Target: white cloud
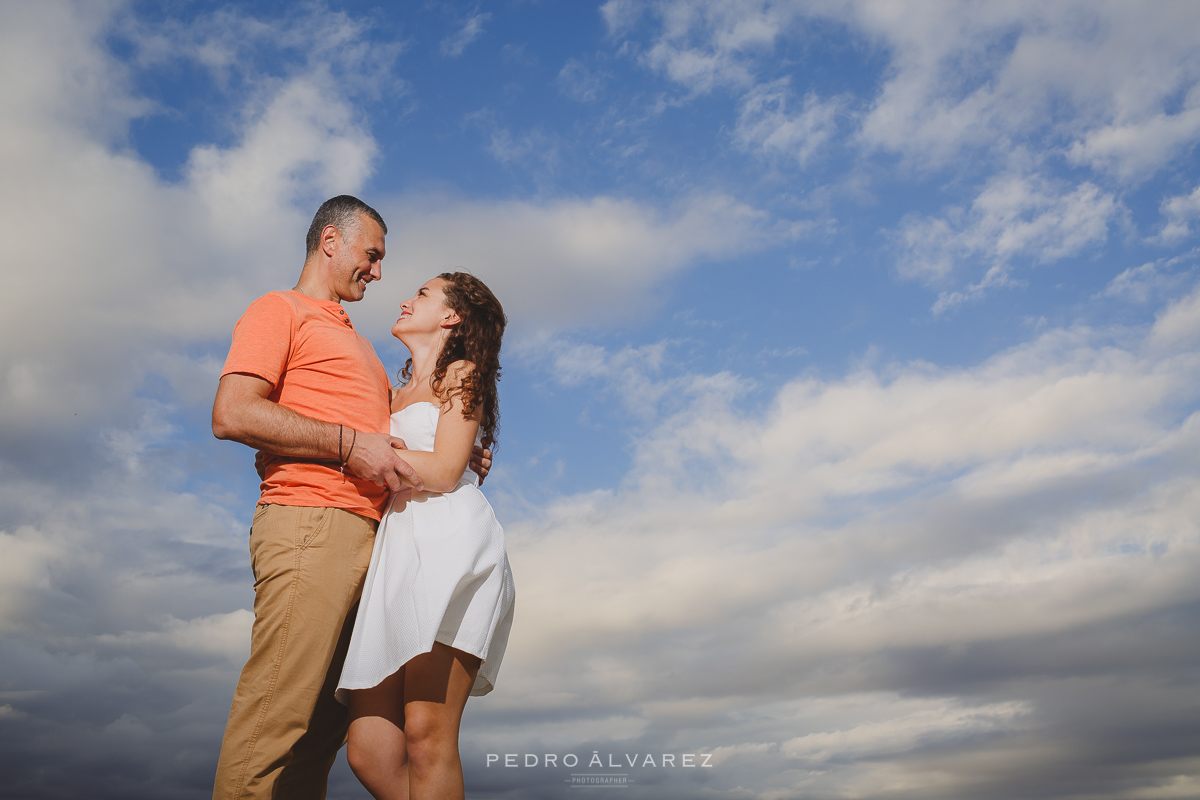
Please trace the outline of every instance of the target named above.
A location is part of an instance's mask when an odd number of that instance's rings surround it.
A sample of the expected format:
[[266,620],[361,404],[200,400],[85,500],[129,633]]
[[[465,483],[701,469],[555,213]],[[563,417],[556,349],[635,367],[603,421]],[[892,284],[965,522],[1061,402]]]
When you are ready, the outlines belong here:
[[1160,312],[1149,340],[1154,346],[1167,348],[1194,345],[1200,333],[1200,293],[1193,292],[1173,302]]
[[[861,0],[839,3],[803,0],[756,0],[740,4],[713,0],[661,0],[635,9],[617,3],[605,7],[610,34],[625,41],[624,51],[680,89],[680,104],[714,91],[733,97],[736,115],[725,124],[734,147],[806,170],[823,151],[855,149],[860,159],[841,179],[841,190],[870,201],[879,199],[862,190],[877,166],[899,158],[901,168],[916,181],[948,178],[941,189],[980,181],[972,204],[935,215],[918,210],[900,224],[898,273],[942,289],[934,307],[939,312],[982,297],[990,288],[1018,281],[1022,263],[1048,263],[1079,255],[1105,241],[1112,223],[1128,220],[1121,191],[1142,184],[1187,154],[1200,137],[1200,49],[1190,31],[1200,23],[1200,5],[1153,4],[1143,7],[1117,2],[1040,2],[905,4]],[[816,40],[842,41],[842,33],[883,62],[866,89],[832,95],[807,60]],[[1163,224],[1154,241],[1170,246],[1193,234],[1196,198],[1183,196],[1163,200]],[[651,25],[632,25],[639,15],[650,17]]]
[[837,132],[837,118],[841,106],[837,100],[824,101],[812,93],[805,96],[798,112],[789,113],[788,104],[792,100],[788,80],[784,79],[768,84],[760,84],[744,96],[733,138],[745,149],[759,149],[766,153],[793,158],[803,167],[820,147],[830,141]]
[[796,11],[785,4],[759,2],[747,3],[698,2],[684,1],[656,3],[655,10],[661,21],[661,34],[645,54],[646,63],[697,93],[705,93],[719,87],[751,87],[755,81],[755,69],[748,56],[769,54],[776,40],[796,17]]
[[148,656],[164,652],[173,654],[180,653],[202,658],[211,655],[216,655],[226,660],[230,666],[240,669],[249,654],[251,628],[254,618],[253,612],[248,609],[238,609],[230,612],[220,613],[184,620],[168,615],[155,629],[124,631],[118,634],[104,633],[95,637],[93,645],[100,649],[118,651],[127,656]]
[[1200,86],[1195,86],[1189,92],[1185,109],[1173,114],[1162,113],[1127,124],[1113,124],[1090,131],[1071,145],[1067,152],[1068,159],[1074,164],[1086,164],[1098,170],[1112,172],[1125,181],[1140,182],[1152,176],[1159,167],[1170,163],[1197,142],[1200,133]]
[[[1171,619],[1200,598],[1193,576],[1200,565],[1198,419],[1200,292],[1191,293],[1138,335],[1081,328],[1055,330],[969,369],[940,370],[925,364],[901,364],[834,378],[803,377],[784,385],[765,414],[738,411],[745,388],[732,379],[711,381],[635,441],[634,468],[620,489],[564,498],[534,519],[509,526],[510,551],[525,609],[510,647],[504,708],[531,708],[548,695],[561,716],[585,715],[597,704],[641,708],[650,730],[681,729],[731,753],[727,762],[810,796],[834,796],[835,787],[856,784],[877,792],[900,778],[943,798],[960,796],[981,779],[1003,787],[1005,770],[977,765],[1004,762],[1009,771],[1046,770],[1060,748],[1086,748],[1087,733],[1065,734],[1061,716],[1091,695],[1086,676],[1111,669],[1149,688],[1158,669],[1180,670],[1189,657],[1144,640],[1136,656],[1128,651],[1144,619]],[[613,370],[643,369],[645,381],[662,379],[656,354],[575,348],[559,368],[564,375],[630,381]],[[1133,715],[1171,714],[1166,696],[1146,701]],[[779,759],[799,759],[818,771],[796,779]],[[919,696],[903,700],[880,695],[898,685]],[[774,711],[790,701],[804,707]]]
[[464,267],[488,282],[500,297],[512,321],[521,329],[556,327],[604,318],[618,319],[653,308],[653,288],[659,281],[698,260],[752,251],[794,236],[792,229],[773,226],[762,212],[722,195],[697,195],[664,213],[631,200],[609,197],[552,200],[539,203],[520,201],[484,202],[409,196],[380,206],[389,224],[387,275],[383,284],[375,288],[357,316],[374,315],[367,324],[384,331],[400,301],[425,277],[452,267]]
[[[653,797],[881,795],[1010,797],[1025,794],[1021,778],[1083,797],[1078,764],[1105,765],[1133,798],[1194,794],[1196,766],[1183,735],[1192,726],[1200,504],[1197,477],[1200,293],[1165,306],[1149,331],[1059,328],[974,366],[948,370],[917,362],[795,377],[775,391],[738,374],[689,374],[672,363],[669,343],[613,349],[542,339],[561,383],[609,382],[626,405],[648,398],[623,483],[561,498],[508,528],[522,605],[497,694],[475,706],[465,746],[561,742],[566,746],[719,752],[721,763],[708,787],[676,774],[640,785]],[[294,279],[312,196],[366,180],[375,145],[351,98],[330,99],[325,73],[309,65],[244,97],[232,145],[196,147],[182,182],[169,185],[120,144],[131,118],[147,110],[100,42],[108,25],[93,5],[15,4],[0,35],[3,64],[0,167],[9,183],[0,207],[22,236],[10,243],[1,326],[0,649],[5,674],[0,719],[6,738],[0,775],[29,775],[29,741],[68,764],[101,764],[129,796],[170,796],[207,781],[245,636],[251,592],[243,525],[222,487],[184,488],[185,475],[250,473],[248,453],[207,441],[202,415],[231,323],[251,296]],[[648,312],[656,282],[698,261],[754,251],[798,234],[728,196],[702,192],[667,208],[618,196],[504,202],[403,196],[381,206],[392,227],[385,279],[354,314],[360,328],[380,331],[416,281],[447,266],[468,266],[495,285],[516,323],[534,330]],[[1121,205],[1092,181],[1066,185],[1014,173],[989,182],[970,207],[913,224],[917,255],[983,259],[986,268],[1070,257],[1103,240]],[[721,53],[766,52],[774,35],[762,15],[722,32]],[[797,116],[780,102],[762,112],[794,155],[809,141],[787,127]],[[203,39],[211,68],[237,70],[244,45]],[[689,86],[738,81],[738,70],[717,58]],[[1111,284],[1123,297],[1167,273],[1165,264]],[[148,372],[168,380],[173,398],[137,398]],[[1169,731],[1171,747],[1138,748],[1147,731]],[[638,10],[609,2],[614,31]],[[914,268],[913,275],[958,277],[954,268]]]
[[976,271],[975,282],[966,290],[944,292],[935,307],[939,310],[977,296],[990,287],[1007,283],[1015,261],[1046,265],[1076,255],[1107,239],[1109,226],[1123,211],[1113,195],[1086,181],[1072,190],[1040,177],[1006,173],[991,179],[967,209],[952,208],[941,217],[908,216],[896,237],[902,251],[898,266],[899,275],[933,284],[944,283],[966,270]]
[[894,71],[862,124],[864,142],[937,162],[950,158],[961,146],[1006,146],[1013,137],[1046,136],[1071,140],[1071,157],[1129,178],[1161,168],[1196,129],[1188,114],[1170,114],[1169,105],[1178,92],[1192,90],[1200,76],[1200,52],[1185,31],[1198,21],[1195,7],[1164,5],[1137,8],[1121,3],[1003,3],[982,8],[966,3],[909,9],[862,1],[847,17],[891,51]]
[[[76,766],[63,769],[63,781],[104,781],[85,766],[102,762],[106,775],[140,776],[139,790],[158,797],[178,793],[182,774],[209,775],[238,660],[244,652],[251,593],[244,524],[224,507],[241,505],[221,485],[190,493],[217,473],[245,471],[245,486],[253,486],[248,453],[215,448],[204,423],[222,347],[238,314],[255,295],[293,281],[303,257],[302,235],[316,199],[334,190],[357,190],[370,172],[375,145],[354,109],[364,83],[342,80],[345,60],[311,68],[303,59],[282,79],[254,67],[253,47],[297,46],[311,11],[303,9],[264,37],[253,18],[196,27],[204,32],[128,27],[122,4],[48,2],[7,6],[0,44],[6,79],[0,87],[0,169],[5,181],[0,210],[22,235],[12,241],[3,268],[6,290],[0,298],[0,557],[0,653],[6,678],[5,754],[0,769],[7,789],[33,762],[9,745],[38,729],[59,761],[67,751]],[[169,183],[128,147],[131,121],[158,110],[133,89],[138,52],[149,70],[177,58],[226,75],[216,87],[238,111],[224,147],[202,142],[192,149],[180,181]],[[141,50],[143,34],[179,44],[176,52]],[[111,41],[131,42],[136,56],[119,63],[108,47]],[[148,776],[144,760],[160,755],[173,766]],[[331,14],[321,35],[341,37],[347,29]],[[222,28],[235,38],[220,49]],[[317,53],[330,40],[310,43]]]
[[456,58],[462,55],[466,48],[484,33],[484,26],[491,18],[491,13],[477,13],[469,18],[458,32],[442,40],[440,47],[442,54],[452,58]]
[[[660,25],[644,54],[645,63],[695,94],[722,88],[751,97],[782,77],[775,51],[781,41],[805,41],[811,22],[839,23],[888,56],[881,87],[860,118],[859,141],[866,148],[900,153],[913,164],[936,167],[955,162],[968,149],[992,150],[1003,156],[1016,144],[1029,140],[1060,149],[1073,161],[1135,183],[1152,174],[1196,140],[1200,122],[1194,107],[1200,81],[1200,51],[1190,33],[1200,22],[1200,8],[1193,5],[1066,2],[1047,4],[1023,0],[982,5],[966,2],[915,5],[859,0],[849,3],[764,0],[734,4],[719,0],[665,0],[651,5]],[[629,35],[633,9],[613,2],[603,9],[613,35]],[[1187,96],[1182,108],[1173,106],[1180,94]]]
[[496,160],[504,164],[524,165],[533,164],[540,166],[542,171],[552,173],[558,168],[560,159],[558,150],[559,144],[556,138],[537,130],[516,134],[507,128],[492,126],[488,150]]
[[610,353],[604,348],[595,345],[560,342],[537,342],[538,353],[551,355],[554,378],[565,385],[578,385],[586,382],[601,381],[621,391],[630,407],[639,403],[651,406],[666,387],[654,378],[663,366],[667,343],[660,342],[639,347],[626,347],[616,353]]
[[634,0],[607,0],[599,9],[602,16],[611,35],[616,35],[627,31],[641,16],[644,10],[644,5]]
[[589,68],[577,59],[568,59],[558,74],[556,81],[563,94],[572,99],[581,102],[591,102],[597,99],[604,87],[605,81],[605,76]]
[[[883,531],[871,512],[877,495],[892,513],[886,521],[896,537],[935,537],[921,528],[943,503],[984,512],[1004,497],[1013,502],[1081,480],[1097,480],[1115,471],[1133,477],[1144,463],[1196,436],[1191,421],[1178,428],[1155,421],[1165,408],[1186,403],[1198,361],[1184,349],[1150,358],[1089,341],[1097,334],[1086,331],[1055,331],[971,370],[939,373],[917,364],[891,375],[859,374],[838,381],[800,380],[783,388],[770,415],[760,420],[742,418],[729,406],[730,383],[710,384],[709,391],[640,440],[630,491],[610,499],[590,495],[552,509],[542,525],[556,536],[522,540],[536,551],[548,547],[562,563],[588,563],[596,586],[613,596],[608,609],[587,609],[586,588],[577,593],[579,610],[532,627],[549,641],[585,618],[591,625],[664,628],[703,620],[718,598],[702,599],[720,570],[724,604],[744,589],[749,597],[779,591],[803,594],[833,578],[816,577],[838,559],[871,559],[850,546]],[[1054,592],[1056,569],[1077,560],[1112,558],[1104,541],[1178,541],[1187,550],[1196,531],[1147,525],[1131,507],[1128,518],[1111,510],[1103,524],[1082,508],[1077,531],[1064,522],[1045,532],[1052,549],[1043,551],[1014,530],[1012,551],[994,550],[988,524],[967,536],[980,547],[980,561],[933,565],[925,578],[898,572],[895,592],[868,583],[860,589],[877,596],[870,604],[831,595],[827,599],[844,610],[812,613],[845,631],[850,608],[887,621],[891,596],[989,585],[1023,603],[1034,599],[1011,582],[1022,573]],[[1200,318],[1196,296],[1166,312],[1147,341],[1158,341],[1169,332],[1175,347],[1188,347]],[[816,522],[845,499],[858,503],[851,527],[834,526],[847,544],[807,567],[799,566],[830,543]],[[921,625],[936,637],[973,634],[942,626],[956,608],[947,606]],[[1041,627],[1051,615],[1008,615],[996,608],[995,624]],[[894,505],[890,492],[938,485],[938,496]],[[1084,580],[1106,581],[1088,561],[1072,573]],[[700,499],[695,484],[725,489]],[[1187,519],[1187,504],[1159,511]],[[708,539],[706,546],[686,546],[686,536]],[[643,555],[660,554],[630,562],[628,545]],[[720,539],[729,524],[737,525],[737,537]],[[1117,594],[1116,605],[1138,602],[1133,596]],[[654,540],[641,539],[641,530],[661,530]],[[1005,564],[1020,565],[1019,572],[991,571]],[[538,583],[555,581],[551,574],[536,570]],[[581,532],[574,542],[562,532],[571,527]],[[916,513],[911,528],[899,515]],[[593,540],[591,526],[609,531]],[[577,558],[562,549],[582,548]],[[554,613],[572,610],[558,603]],[[1136,557],[1128,568],[1142,569]]]
[[[0,416],[17,438],[72,436],[83,430],[92,441],[100,418],[117,427],[136,425],[137,410],[130,402],[151,366],[175,362],[185,343],[224,341],[237,315],[256,294],[292,281],[303,257],[302,233],[314,202],[336,192],[357,190],[370,173],[377,146],[324,66],[283,80],[266,80],[244,99],[244,125],[229,146],[199,144],[191,152],[181,183],[164,183],[148,165],[110,141],[121,139],[133,116],[148,109],[129,89],[126,72],[97,41],[113,22],[88,13],[69,20],[69,6],[47,2],[36,15],[25,6],[23,25],[6,28],[5,56],[27,59],[2,90],[8,111],[0,128],[5,145],[0,161],[9,189],[0,200],[6,218],[30,231],[44,230],[46,209],[54,208],[58,225],[53,236],[27,236],[13,243],[8,264],[43,264],[42,268],[7,268],[0,354]],[[190,386],[188,373],[205,368],[207,354],[185,356],[191,368],[169,370]]]
[[631,429],[642,423],[651,422],[688,405],[699,396],[711,392],[714,382],[748,391],[753,385],[749,379],[738,380],[728,375],[701,377],[679,372],[677,347],[681,342],[665,340],[639,346],[627,346],[613,352],[596,345],[543,334],[519,339],[509,349],[509,356],[534,369],[547,371],[554,382],[563,387],[587,387],[592,396],[607,404],[612,398],[619,402],[627,417],[626,427]]
[[0,531],[0,591],[0,633],[7,633],[20,627],[22,621],[36,604],[42,592],[50,588],[49,571],[53,562],[59,554],[59,548],[36,530],[28,526],[24,526],[11,533]]
[[152,22],[128,12],[120,15],[113,23],[115,35],[133,47],[133,64],[142,69],[162,69],[176,66],[181,62],[204,67],[225,90],[244,88],[253,94],[256,87],[266,84],[266,100],[279,76],[273,72],[271,60],[283,54],[296,68],[287,78],[302,74],[327,74],[335,79],[338,100],[361,94],[375,99],[385,92],[395,97],[407,91],[408,84],[393,73],[394,63],[405,47],[402,42],[383,40],[373,34],[371,21],[328,8],[322,3],[310,3],[297,12],[275,19],[256,18],[237,8],[226,7],[183,21],[171,16]]
[[1194,250],[1183,255],[1162,259],[1126,269],[1111,280],[1102,292],[1102,296],[1122,299],[1137,303],[1146,303],[1153,300],[1177,295],[1179,290],[1189,278],[1189,271],[1176,269],[1183,263],[1194,262],[1198,251]]
[[227,149],[207,144],[193,149],[187,167],[187,180],[210,215],[211,229],[228,238],[229,244],[245,244],[259,235],[260,220],[305,198],[356,192],[370,174],[377,149],[374,139],[361,125],[355,110],[341,98],[337,85],[326,76],[319,74],[291,79],[282,85],[258,118],[248,125],[239,143]]
[[782,743],[780,749],[784,756],[818,763],[835,759],[895,756],[936,738],[960,737],[997,730],[1012,730],[1015,720],[1029,713],[1029,704],[1020,702],[1008,702],[969,707],[942,700],[901,701],[897,698],[888,703],[879,703],[879,698],[863,698],[872,705],[890,706],[889,711],[901,714],[892,718],[864,721],[849,729],[805,734]]
[[[248,452],[209,439],[204,420],[223,346],[240,311],[260,292],[292,284],[303,256],[301,237],[316,198],[359,188],[369,175],[377,147],[352,95],[336,92],[340,75],[303,62],[284,78],[256,73],[253,89],[238,88],[246,42],[264,43],[253,24],[245,37],[222,41],[223,23],[189,40],[187,30],[133,31],[181,44],[177,52],[227,76],[228,90],[241,111],[226,143],[193,146],[179,182],[169,184],[124,144],[131,120],[149,110],[103,43],[115,26],[114,18],[48,2],[20,8],[0,34],[0,58],[21,62],[0,90],[8,111],[0,121],[0,168],[7,181],[0,209],[24,235],[9,247],[0,351],[0,426],[4,430],[0,535],[0,654],[13,692],[4,691],[4,723],[34,719],[49,741],[121,774],[138,775],[148,758],[172,764],[138,789],[161,797],[183,772],[207,780],[245,637],[251,589],[242,527],[226,485],[254,486]],[[520,325],[539,329],[603,318],[634,285],[641,293],[621,305],[622,314],[651,307],[654,283],[700,259],[749,251],[794,235],[743,203],[709,193],[664,210],[619,197],[473,203],[402,197],[383,211],[390,222],[388,277],[355,314],[360,328],[385,331],[394,308],[379,290],[392,285],[396,301],[412,289],[394,274],[425,275],[460,262],[492,281]],[[640,717],[625,711],[610,718],[632,737],[645,726]],[[171,47],[142,50],[148,69],[165,62]],[[35,714],[24,711],[31,692],[45,698]],[[0,757],[3,775],[29,768]],[[216,472],[226,482],[191,492]]]
[[1180,195],[1164,199],[1161,205],[1161,212],[1165,220],[1157,238],[1161,243],[1174,243],[1193,236],[1192,222],[1200,217],[1200,185],[1189,194]]

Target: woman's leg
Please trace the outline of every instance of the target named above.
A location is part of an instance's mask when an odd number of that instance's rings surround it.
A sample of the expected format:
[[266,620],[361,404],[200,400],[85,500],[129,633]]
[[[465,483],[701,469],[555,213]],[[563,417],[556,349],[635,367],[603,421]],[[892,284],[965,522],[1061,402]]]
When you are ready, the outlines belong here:
[[458,746],[461,717],[481,662],[479,658],[436,642],[432,651],[410,660],[405,667],[404,696],[405,740],[409,761],[410,800],[462,800],[464,793],[462,769]]
[[409,771],[405,731],[404,698],[405,668],[403,667],[374,688],[349,691],[349,728],[347,746],[347,759],[353,772],[370,794],[377,800],[409,800]]

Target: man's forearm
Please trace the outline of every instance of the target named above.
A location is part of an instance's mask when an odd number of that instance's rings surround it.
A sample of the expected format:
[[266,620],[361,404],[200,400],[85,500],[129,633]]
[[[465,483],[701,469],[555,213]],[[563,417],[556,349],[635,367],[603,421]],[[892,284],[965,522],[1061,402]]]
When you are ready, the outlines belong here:
[[409,465],[395,451],[404,446],[402,441],[384,433],[373,433],[310,418],[275,403],[267,398],[271,385],[259,377],[233,373],[222,377],[214,400],[212,429],[216,438],[237,441],[264,452],[288,457],[339,462],[359,477],[395,491],[406,485],[421,489],[421,480]]
[[258,450],[278,455],[313,459],[342,461],[347,457],[354,435],[350,428],[343,428],[341,452],[339,456],[339,425],[313,419],[266,399],[256,398],[241,398],[235,408],[223,409],[222,425],[214,424],[214,432],[218,438],[236,441]]

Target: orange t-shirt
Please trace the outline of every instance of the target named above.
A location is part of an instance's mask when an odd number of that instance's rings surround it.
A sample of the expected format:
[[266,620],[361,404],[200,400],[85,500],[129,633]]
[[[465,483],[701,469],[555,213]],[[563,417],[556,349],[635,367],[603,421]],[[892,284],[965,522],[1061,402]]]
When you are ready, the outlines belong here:
[[[347,426],[344,450],[350,449],[354,429],[363,432],[389,433],[390,381],[370,342],[356,331],[339,303],[310,298],[295,291],[274,291],[253,302],[234,328],[232,344],[221,374],[242,373],[261,377],[273,386],[268,399],[307,417]],[[346,471],[343,475],[337,462],[316,461],[263,453],[266,477],[261,485],[261,503],[297,506],[339,508],[379,520],[389,491]]]

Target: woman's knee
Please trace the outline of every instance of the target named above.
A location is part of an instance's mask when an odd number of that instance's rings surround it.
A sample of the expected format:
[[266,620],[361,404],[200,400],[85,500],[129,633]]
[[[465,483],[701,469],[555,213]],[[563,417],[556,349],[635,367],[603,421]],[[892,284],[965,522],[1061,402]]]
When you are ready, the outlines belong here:
[[347,761],[352,771],[361,779],[372,774],[378,770],[383,758],[379,747],[370,745],[371,743],[360,738],[350,737],[347,743],[346,753]]
[[415,713],[408,716],[405,727],[406,742],[410,758],[415,762],[427,762],[440,760],[457,752],[457,720],[447,718],[447,715],[434,713]]
[[346,754],[348,763],[354,773],[361,779],[379,774],[388,773],[404,766],[407,760],[402,734],[389,736],[355,735],[353,730],[347,742]]
[[352,738],[347,741],[346,753],[347,761],[353,773],[361,779],[363,775],[369,771],[373,760],[368,750],[362,743],[357,742]]

